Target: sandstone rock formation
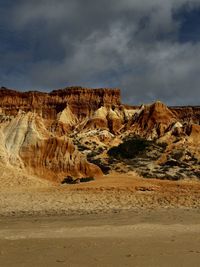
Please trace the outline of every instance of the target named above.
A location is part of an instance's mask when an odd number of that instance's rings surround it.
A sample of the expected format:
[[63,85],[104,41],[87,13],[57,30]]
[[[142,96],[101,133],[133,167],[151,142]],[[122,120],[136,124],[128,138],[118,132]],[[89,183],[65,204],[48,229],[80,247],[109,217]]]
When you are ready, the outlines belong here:
[[89,176],[96,176],[102,174],[101,170],[96,165],[89,163],[85,157],[78,150],[68,136],[63,136],[59,137],[49,132],[45,125],[45,121],[38,115],[32,112],[24,113],[19,112],[17,116],[7,121],[1,123],[0,131],[1,135],[1,160],[4,164],[14,166],[31,174],[35,174],[41,177],[52,180],[59,181],[69,174],[76,177]]
[[[137,106],[121,105],[120,89],[92,89],[77,87],[72,87],[53,91],[49,93],[44,93],[35,91],[25,92],[20,92],[2,87],[0,91],[0,165],[15,168],[20,171],[58,182],[68,175],[76,177],[97,176],[102,174],[102,169],[124,171],[129,169],[136,170],[141,174],[148,173],[148,177],[173,177],[179,177],[177,173],[185,172],[184,177],[189,176],[196,177],[200,176],[199,164],[200,156],[199,145],[200,139],[200,107],[169,107],[158,101],[152,104]],[[107,152],[112,147],[124,142],[128,138],[136,138],[140,137],[152,141],[151,148],[143,159],[132,159],[131,163],[125,160],[121,163],[109,158]],[[158,145],[165,144],[165,146]]]
[[20,92],[12,90],[2,87],[0,90],[0,101],[2,109],[6,115],[16,115],[20,109],[21,110],[27,112],[29,111],[37,113],[42,117],[46,119],[56,119],[58,113],[62,111],[66,108],[67,104],[69,105],[72,113],[76,115],[78,119],[82,119],[89,116],[95,110],[103,106],[107,107],[120,104],[120,89],[97,89],[93,90],[85,88],[77,87],[72,87],[60,90],[56,90],[49,93],[44,93],[36,91],[24,92]]
[[172,112],[176,115],[181,122],[187,122],[196,124],[200,124],[200,106],[195,106],[191,107],[187,106],[188,107],[172,107],[170,108]]
[[138,112],[134,114],[133,118],[132,119],[128,124],[128,128],[132,128],[130,129],[137,135],[145,137],[149,139],[153,139],[158,138],[164,135],[168,128],[177,121],[177,117],[169,110],[167,106],[162,103],[158,101],[150,105],[142,106]]

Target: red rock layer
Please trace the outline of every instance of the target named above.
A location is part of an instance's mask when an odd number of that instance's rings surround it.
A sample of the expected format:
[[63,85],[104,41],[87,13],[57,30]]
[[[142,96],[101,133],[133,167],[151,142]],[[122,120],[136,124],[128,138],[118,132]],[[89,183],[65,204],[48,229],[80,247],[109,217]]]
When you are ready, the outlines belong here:
[[29,111],[38,113],[41,116],[46,119],[55,119],[57,114],[63,110],[68,104],[72,112],[80,119],[90,115],[94,111],[100,107],[105,106],[120,105],[120,89],[92,89],[77,87],[71,87],[63,89],[53,91],[49,93],[45,93],[34,91],[24,92],[20,92],[12,90],[2,87],[0,90],[0,106],[6,115],[16,115],[20,109],[21,110],[27,112]]
[[144,107],[139,114],[135,114],[135,115],[132,120],[128,124],[128,128],[130,128],[135,134],[149,138],[153,139],[161,137],[165,132],[169,126],[170,126],[177,121],[175,114],[173,114],[173,112],[168,109],[168,107],[161,102],[158,101],[148,106],[144,106]]

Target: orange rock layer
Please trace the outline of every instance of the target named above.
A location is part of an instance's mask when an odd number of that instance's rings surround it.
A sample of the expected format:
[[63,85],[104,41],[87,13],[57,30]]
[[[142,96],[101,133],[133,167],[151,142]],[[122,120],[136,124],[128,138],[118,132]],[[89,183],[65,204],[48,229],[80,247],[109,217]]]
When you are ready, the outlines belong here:
[[[90,147],[91,153],[95,150],[100,151],[119,143],[125,137],[131,134],[153,140],[161,138],[163,142],[175,142],[177,137],[187,143],[196,145],[199,141],[200,129],[200,107],[176,107],[170,108],[158,101],[150,105],[136,106],[132,107],[121,104],[120,93],[120,89],[92,89],[77,87],[73,87],[57,90],[47,93],[34,91],[26,92],[19,92],[2,87],[0,90],[0,164],[7,164],[26,171],[27,172],[49,180],[60,181],[67,175],[72,175],[75,177],[103,175],[101,169],[87,160],[87,154],[79,148],[85,142],[89,143]],[[104,137],[109,141],[103,142]]]
[[72,112],[79,118],[83,118],[90,115],[92,111],[97,109],[102,106],[120,105],[120,89],[90,89],[78,87],[71,87],[63,89],[53,91],[49,93],[39,92],[38,91],[20,92],[12,90],[2,87],[0,90],[0,106],[4,112],[8,115],[16,115],[19,110],[27,112],[29,111],[37,113],[44,118],[49,119],[55,119],[57,114],[63,110],[69,104]]

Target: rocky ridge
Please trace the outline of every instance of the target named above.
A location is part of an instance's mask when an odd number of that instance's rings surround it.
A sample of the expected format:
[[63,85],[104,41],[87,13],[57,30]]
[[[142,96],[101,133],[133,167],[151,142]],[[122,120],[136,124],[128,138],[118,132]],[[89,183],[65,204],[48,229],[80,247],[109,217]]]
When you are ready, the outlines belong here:
[[[131,107],[121,104],[120,89],[92,89],[77,87],[72,87],[53,91],[49,93],[44,93],[35,91],[25,92],[20,92],[2,87],[0,91],[0,165],[15,168],[24,172],[33,174],[40,177],[59,182],[67,175],[78,177],[97,176],[110,171],[127,172],[133,170],[146,177],[153,177],[174,179],[187,178],[200,178],[200,150],[198,145],[200,141],[200,107],[169,107],[158,101],[152,104]],[[146,140],[150,142],[140,154],[123,157],[113,157],[109,152],[112,147],[119,148],[119,156],[124,147],[119,145],[126,143],[129,139],[130,144],[137,147],[138,139]]]

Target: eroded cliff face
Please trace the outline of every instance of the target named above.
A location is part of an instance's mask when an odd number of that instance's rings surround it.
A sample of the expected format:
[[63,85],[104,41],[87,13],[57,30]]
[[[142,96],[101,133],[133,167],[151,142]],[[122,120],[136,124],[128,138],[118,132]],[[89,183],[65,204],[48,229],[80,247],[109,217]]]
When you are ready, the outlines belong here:
[[[56,90],[49,93],[35,92],[19,92],[4,88],[0,88],[0,165],[11,166],[23,171],[40,177],[59,182],[67,175],[71,175],[75,177],[97,176],[102,175],[106,164],[110,169],[119,170],[117,163],[113,165],[109,163],[110,159],[107,153],[109,149],[122,143],[128,138],[141,138],[166,145],[166,149],[156,145],[151,147],[152,151],[148,152],[144,161],[131,161],[132,170],[138,170],[139,174],[150,173],[156,177],[156,171],[161,173],[159,177],[164,177],[165,164],[176,164],[171,159],[176,160],[177,166],[170,166],[170,172],[178,177],[177,172],[182,173],[187,169],[184,177],[193,173],[200,176],[199,166],[200,156],[199,144],[200,140],[200,107],[182,107],[170,108],[158,101],[151,104],[133,107],[121,104],[120,89],[90,89],[78,87],[71,87],[60,90]],[[127,166],[123,166],[123,171],[128,170],[129,162]],[[179,153],[180,159],[175,158]],[[190,166],[184,168],[180,166]]]
[[187,106],[185,107],[172,107],[170,108],[173,113],[178,117],[180,121],[185,122],[193,123],[195,124],[199,124],[200,126],[200,106],[196,106],[190,107],[191,106]]
[[1,87],[0,94],[0,117],[1,123],[0,127],[1,141],[1,162],[23,169],[29,173],[38,175],[38,176],[52,180],[59,181],[67,175],[72,175],[76,177],[95,176],[102,175],[101,169],[97,166],[88,162],[86,156],[80,152],[68,135],[76,128],[80,129],[84,128],[87,123],[88,118],[92,117],[95,111],[102,107],[109,109],[114,106],[120,105],[120,91],[117,89],[96,89],[92,90],[79,87],[73,87],[46,93],[38,92],[34,91],[30,92],[19,92]]
[[126,127],[127,131],[129,129],[133,132],[139,136],[141,136],[150,139],[155,139],[160,137],[164,135],[171,125],[172,125],[177,121],[177,117],[173,113],[172,111],[168,109],[168,107],[161,102],[157,101],[151,105],[143,105],[134,115],[131,120],[127,123]]
[[54,120],[57,118],[57,114],[61,112],[68,106],[69,106],[72,113],[75,114],[78,119],[82,119],[86,117],[91,115],[92,112],[103,106],[107,107],[115,105],[120,105],[120,89],[90,89],[78,87],[71,87],[63,89],[53,91],[49,93],[44,93],[36,91],[24,92],[20,92],[4,88],[0,88],[0,106],[3,112],[7,115],[16,115],[19,110],[26,112],[30,111],[38,114],[42,117],[46,119],[50,119]]
[[[1,162],[7,165],[11,165],[24,170],[30,174],[34,174],[46,179],[56,181],[60,181],[67,175],[72,175],[76,177],[93,176],[97,176],[102,174],[100,168],[88,162],[85,156],[80,153],[74,145],[72,140],[66,136],[59,137],[51,133],[47,128],[45,124],[46,122],[38,115],[29,111],[28,113],[20,113],[15,117],[8,120],[2,120],[0,129],[1,139],[0,143],[1,151]],[[1,118],[3,118],[2,114]]]

